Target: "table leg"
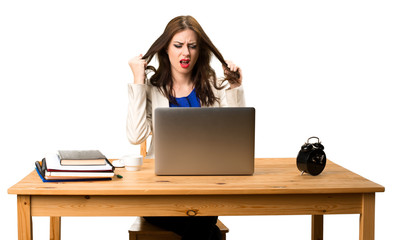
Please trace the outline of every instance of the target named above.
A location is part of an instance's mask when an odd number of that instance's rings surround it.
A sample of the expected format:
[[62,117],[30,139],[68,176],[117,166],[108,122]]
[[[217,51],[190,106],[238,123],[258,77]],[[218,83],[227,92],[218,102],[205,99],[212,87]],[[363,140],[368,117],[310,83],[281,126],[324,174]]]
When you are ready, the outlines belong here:
[[18,240],[33,240],[32,224],[31,205],[31,201],[30,196],[26,195],[18,195],[17,198],[17,203],[18,225]]
[[323,240],[323,215],[312,215],[312,240]]
[[360,226],[359,239],[362,240],[373,240],[374,238],[374,233],[375,211],[375,193],[366,193],[362,195],[362,205],[360,217]]
[[61,217],[59,216],[51,216],[50,219],[50,240],[60,240],[61,238]]

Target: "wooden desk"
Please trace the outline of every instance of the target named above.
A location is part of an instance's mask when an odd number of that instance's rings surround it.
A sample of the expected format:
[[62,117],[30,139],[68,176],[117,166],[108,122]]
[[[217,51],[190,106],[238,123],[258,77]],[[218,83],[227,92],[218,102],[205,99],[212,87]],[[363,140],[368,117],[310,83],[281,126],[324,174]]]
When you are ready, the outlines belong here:
[[312,240],[323,239],[323,214],[360,214],[360,240],[374,240],[375,192],[384,192],[384,187],[366,179],[332,162],[328,161],[326,168],[320,176],[300,175],[293,158],[284,159],[256,159],[256,170],[254,176],[154,176],[154,162],[150,160],[145,161],[142,170],[138,172],[129,172],[119,168],[117,172],[125,177],[121,179],[115,178],[111,181],[62,183],[43,183],[34,171],[12,187],[8,189],[8,194],[17,194],[18,218],[18,235],[20,240],[32,240],[32,216],[51,216],[51,239],[60,239],[60,216],[185,216],[195,214],[199,216],[272,215],[312,215]]

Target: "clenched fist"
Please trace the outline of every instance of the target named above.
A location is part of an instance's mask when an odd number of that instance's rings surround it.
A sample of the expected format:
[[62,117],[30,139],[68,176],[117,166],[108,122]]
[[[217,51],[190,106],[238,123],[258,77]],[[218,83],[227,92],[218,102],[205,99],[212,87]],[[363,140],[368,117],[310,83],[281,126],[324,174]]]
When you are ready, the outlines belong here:
[[145,70],[147,66],[147,62],[142,58],[142,54],[139,55],[129,60],[128,63],[133,73],[134,77],[134,83],[137,84],[144,84],[145,80]]

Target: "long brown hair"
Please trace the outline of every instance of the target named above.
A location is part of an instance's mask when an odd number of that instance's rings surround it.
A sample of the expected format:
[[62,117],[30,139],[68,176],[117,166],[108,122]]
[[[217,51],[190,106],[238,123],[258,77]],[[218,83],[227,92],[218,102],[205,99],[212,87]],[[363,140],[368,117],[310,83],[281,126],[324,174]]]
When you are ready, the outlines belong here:
[[[150,65],[146,69],[155,72],[150,78],[150,83],[154,86],[158,87],[161,92],[169,99],[169,101],[176,104],[176,100],[172,97],[173,89],[173,83],[171,73],[171,65],[166,50],[171,40],[175,34],[184,30],[189,29],[194,31],[198,37],[199,51],[199,56],[195,65],[192,71],[192,82],[195,87],[197,97],[201,100],[202,105],[207,106],[213,105],[215,101],[218,101],[212,90],[211,83],[217,89],[223,89],[225,86],[221,83],[226,80],[231,83],[239,83],[239,72],[230,72],[223,57],[216,47],[215,47],[198,22],[191,16],[178,16],[171,20],[167,25],[163,33],[152,45],[143,58],[149,63],[156,54],[159,64],[158,69]],[[219,82],[217,79],[216,74],[210,64],[212,53],[216,56],[217,59],[221,62],[225,69],[225,76],[224,80]]]

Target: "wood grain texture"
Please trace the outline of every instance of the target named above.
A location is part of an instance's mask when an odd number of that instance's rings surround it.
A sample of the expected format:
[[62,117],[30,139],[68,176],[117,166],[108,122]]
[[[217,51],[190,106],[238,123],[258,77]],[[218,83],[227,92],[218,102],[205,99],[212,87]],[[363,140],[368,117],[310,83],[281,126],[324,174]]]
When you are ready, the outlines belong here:
[[296,166],[296,160],[292,158],[267,158],[255,160],[255,174],[251,176],[155,176],[154,171],[154,159],[145,159],[141,171],[129,172],[124,169],[117,169],[116,173],[123,175],[122,179],[115,178],[111,181],[89,182],[43,183],[35,171],[7,190],[9,194],[45,195],[206,195],[212,194],[216,195],[243,194],[299,194],[322,193],[357,193],[384,192],[384,187],[360,176],[328,160],[326,168],[320,176],[301,175]]
[[362,211],[360,215],[360,226],[359,231],[360,229],[359,238],[361,240],[372,240],[374,239],[375,217],[375,195],[374,193],[370,193],[368,194],[363,194],[362,199]]
[[312,215],[312,240],[323,240],[323,215]]
[[30,196],[20,195],[18,195],[17,198],[18,219],[18,239],[21,240],[31,240],[33,239],[32,230],[32,224],[31,205]]
[[50,219],[50,240],[60,240],[61,238],[61,217],[55,216],[51,216]]
[[292,194],[288,195],[198,195],[182,196],[178,195],[170,196],[155,195],[147,196],[54,196],[32,196],[32,216],[51,216],[55,215],[68,216],[188,216],[188,211],[192,210],[199,216],[225,216],[248,215],[296,215],[349,214],[357,214],[361,213],[361,194],[317,194],[307,195]]

